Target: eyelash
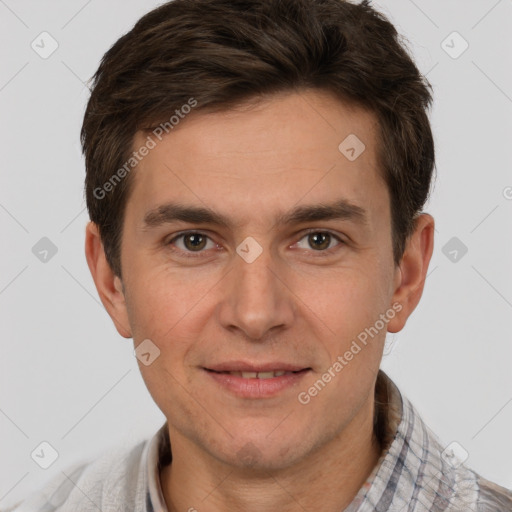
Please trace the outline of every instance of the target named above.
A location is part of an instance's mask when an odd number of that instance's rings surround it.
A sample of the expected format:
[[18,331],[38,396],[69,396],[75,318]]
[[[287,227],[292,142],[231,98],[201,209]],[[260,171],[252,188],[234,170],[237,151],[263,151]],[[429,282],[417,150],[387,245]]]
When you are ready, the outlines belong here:
[[[179,252],[181,255],[186,254],[186,258],[192,258],[203,257],[202,255],[206,252],[205,250],[197,251],[197,252],[179,249],[175,248],[173,245],[176,241],[188,235],[194,234],[198,234],[208,238],[209,240],[213,242],[211,238],[203,232],[191,230],[189,231],[183,232],[175,236],[165,244],[174,252]],[[312,249],[307,251],[317,253],[314,257],[321,257],[324,255],[331,255],[331,251],[340,246],[346,245],[346,242],[333,232],[328,230],[322,230],[311,228],[303,233],[299,239],[294,245],[309,235],[314,233],[327,234],[329,235],[338,242],[338,244],[328,249],[316,251]]]
[[193,234],[198,234],[208,238],[209,240],[213,241],[210,237],[203,232],[191,230],[189,231],[183,232],[175,236],[165,244],[168,245],[172,252],[180,253],[180,255],[186,254],[186,258],[194,258],[203,257],[204,250],[196,252],[192,251],[187,251],[173,247],[174,242],[179,239],[183,239],[185,236]]

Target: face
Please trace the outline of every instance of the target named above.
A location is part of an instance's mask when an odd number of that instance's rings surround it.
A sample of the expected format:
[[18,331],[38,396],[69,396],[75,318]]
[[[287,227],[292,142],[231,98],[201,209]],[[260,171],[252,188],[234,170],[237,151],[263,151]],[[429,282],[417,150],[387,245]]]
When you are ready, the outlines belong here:
[[[191,114],[149,152],[133,172],[133,188],[126,208],[121,250],[122,300],[116,311],[119,320],[124,315],[129,326],[119,331],[126,336],[133,336],[136,347],[144,340],[161,354],[148,365],[138,364],[152,396],[168,420],[172,444],[182,440],[220,461],[237,466],[251,464],[274,469],[292,465],[335,439],[362,415],[371,415],[373,387],[381,358],[386,331],[396,329],[401,306],[396,304],[402,273],[393,261],[389,196],[376,159],[377,124],[373,114],[346,105],[326,93],[311,91],[276,95],[252,107],[220,113]],[[133,147],[143,146],[146,135],[138,134]],[[340,145],[350,135],[349,144]]]

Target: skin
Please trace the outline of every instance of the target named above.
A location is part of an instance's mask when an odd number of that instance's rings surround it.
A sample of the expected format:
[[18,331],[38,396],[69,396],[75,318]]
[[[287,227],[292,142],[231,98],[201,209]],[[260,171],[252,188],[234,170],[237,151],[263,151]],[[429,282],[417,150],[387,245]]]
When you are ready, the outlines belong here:
[[[428,213],[419,216],[399,266],[393,263],[389,194],[379,171],[376,155],[377,123],[372,113],[347,105],[325,92],[310,90],[277,95],[226,113],[191,113],[139,163],[133,175],[133,188],[125,214],[121,251],[122,280],[110,271],[96,225],[90,223],[86,230],[86,257],[100,297],[121,336],[134,339],[135,346],[149,338],[161,352],[151,365],[138,364],[149,391],[167,419],[173,455],[173,463],[160,471],[163,493],[170,511],[294,511],[311,510],[338,511],[349,505],[382,454],[373,434],[374,388],[387,332],[399,332],[420,300],[433,247],[434,221]],[[217,384],[203,368],[233,359],[258,363],[279,361],[311,368],[299,383],[270,398],[240,398]],[[395,303],[402,309],[306,406],[297,400],[298,393],[308,390],[349,347],[358,334],[374,324]],[[183,205],[203,207],[227,217],[231,226],[180,221],[149,227],[144,224],[145,214],[162,204],[178,201]],[[278,217],[300,206],[326,204],[342,199],[365,210],[365,223],[355,218],[308,221],[290,225],[281,224]],[[355,134],[367,147],[352,163],[337,148],[349,134]],[[260,257],[248,264],[235,250],[247,236],[255,239],[263,250]],[[189,230],[200,231],[209,241],[198,251],[175,237]],[[319,250],[308,231],[333,234]],[[136,134],[134,148],[144,143],[145,134]]]

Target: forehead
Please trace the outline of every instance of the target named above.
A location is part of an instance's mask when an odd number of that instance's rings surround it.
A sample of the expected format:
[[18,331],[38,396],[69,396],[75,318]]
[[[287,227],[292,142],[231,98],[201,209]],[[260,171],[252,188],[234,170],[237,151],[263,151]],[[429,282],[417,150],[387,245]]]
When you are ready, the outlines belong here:
[[316,91],[275,95],[257,103],[248,104],[239,109],[210,113],[198,111],[187,116],[159,139],[152,133],[137,133],[133,145],[134,149],[143,145],[149,135],[155,145],[134,169],[130,205],[138,208],[140,214],[168,201],[179,200],[235,215],[240,223],[246,222],[256,214],[260,217],[280,215],[299,203],[331,202],[343,197],[355,204],[380,207],[386,206],[387,192],[379,171],[376,157],[378,125],[373,114],[342,102],[327,93]]

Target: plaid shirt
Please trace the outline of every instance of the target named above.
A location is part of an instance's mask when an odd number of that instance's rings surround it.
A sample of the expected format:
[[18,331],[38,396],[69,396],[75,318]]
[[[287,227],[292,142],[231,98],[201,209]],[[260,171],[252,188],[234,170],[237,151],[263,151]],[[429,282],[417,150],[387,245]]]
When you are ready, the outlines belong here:
[[[463,464],[467,454],[457,442],[444,447],[421,419],[411,404],[381,369],[378,376],[376,390],[376,431],[384,449],[379,461],[354,499],[344,512],[470,512],[512,512],[512,492],[486,480]],[[127,510],[141,512],[167,512],[160,484],[159,468],[171,462],[171,453],[167,426],[165,423],[152,438],[124,452],[112,452],[91,463],[77,465],[57,477],[42,491],[33,495],[7,512],[123,512]]]

